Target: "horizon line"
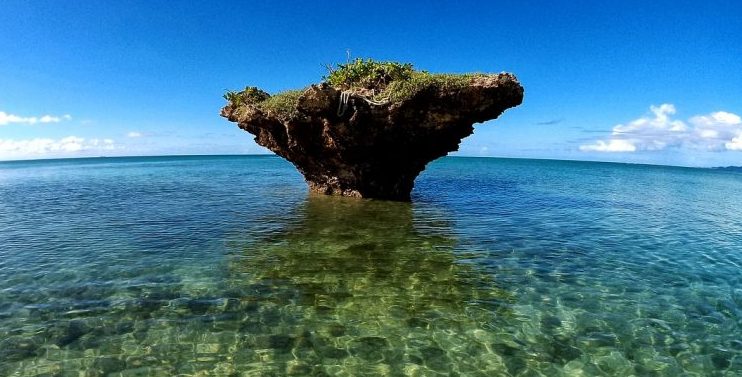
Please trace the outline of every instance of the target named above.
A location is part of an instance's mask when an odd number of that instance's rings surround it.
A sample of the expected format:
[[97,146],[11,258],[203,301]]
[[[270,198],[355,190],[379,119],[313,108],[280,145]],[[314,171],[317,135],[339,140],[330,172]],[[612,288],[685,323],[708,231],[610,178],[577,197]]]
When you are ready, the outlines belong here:
[[[22,159],[8,160],[0,160],[0,164],[7,163],[40,162],[49,161],[72,160],[114,159],[135,158],[152,158],[175,157],[236,157],[240,156],[251,157],[274,157],[283,158],[274,153],[255,153],[251,154],[177,154],[155,155],[132,155],[110,156],[82,156]],[[471,158],[494,159],[523,160],[549,161],[562,162],[578,162],[646,166],[700,169],[708,169],[729,168],[742,167],[742,165],[710,166],[705,167],[701,166],[695,166],[673,165],[646,163],[589,160],[546,158],[520,157],[491,156],[446,155],[430,162],[434,162],[441,158]]]

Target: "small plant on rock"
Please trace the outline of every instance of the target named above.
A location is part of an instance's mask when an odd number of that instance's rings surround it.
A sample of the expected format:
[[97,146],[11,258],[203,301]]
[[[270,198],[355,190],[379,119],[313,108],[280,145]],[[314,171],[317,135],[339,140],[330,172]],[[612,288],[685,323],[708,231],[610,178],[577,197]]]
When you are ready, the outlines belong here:
[[230,102],[234,106],[238,106],[248,104],[257,104],[266,100],[271,97],[267,92],[263,91],[256,87],[252,86],[248,86],[242,91],[228,91],[223,95],[224,99]]
[[333,86],[347,90],[355,88],[382,90],[391,82],[401,80],[407,80],[411,78],[414,71],[412,64],[408,63],[388,62],[381,62],[370,59],[355,58],[357,59],[345,64],[337,64],[336,68],[331,65],[327,67],[329,71],[328,75],[323,77],[324,81]]

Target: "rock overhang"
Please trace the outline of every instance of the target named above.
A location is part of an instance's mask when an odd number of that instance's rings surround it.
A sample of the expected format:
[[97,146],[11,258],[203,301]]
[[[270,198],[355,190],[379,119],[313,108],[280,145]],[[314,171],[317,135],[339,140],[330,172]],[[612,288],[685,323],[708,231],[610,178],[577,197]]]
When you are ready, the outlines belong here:
[[[497,118],[506,110],[522,104],[524,89],[511,73],[464,75],[451,86],[443,79],[417,85],[406,97],[386,101],[375,98],[373,92],[340,88],[324,83],[312,85],[302,92],[292,92],[292,102],[280,102],[272,107],[261,106],[262,102],[237,104],[232,101],[221,110],[221,115],[255,136],[255,142],[291,162],[304,176],[311,191],[326,194],[396,200],[409,200],[415,179],[428,163],[457,149],[461,140],[472,133],[474,124]],[[264,92],[258,90],[260,102],[271,97]]]

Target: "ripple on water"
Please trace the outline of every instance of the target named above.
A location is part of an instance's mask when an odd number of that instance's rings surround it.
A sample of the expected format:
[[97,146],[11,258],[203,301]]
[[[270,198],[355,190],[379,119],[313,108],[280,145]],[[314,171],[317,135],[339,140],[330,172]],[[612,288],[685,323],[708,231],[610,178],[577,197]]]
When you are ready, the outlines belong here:
[[742,187],[737,176],[706,170],[564,162],[486,159],[446,159],[436,162],[418,179],[414,204],[306,196],[303,182],[291,166],[276,158],[236,157],[203,157],[72,161],[64,162],[0,164],[0,315],[0,376],[97,375],[317,375],[616,376],[739,375],[742,371],[742,278],[739,271],[742,236],[742,206],[729,201]]

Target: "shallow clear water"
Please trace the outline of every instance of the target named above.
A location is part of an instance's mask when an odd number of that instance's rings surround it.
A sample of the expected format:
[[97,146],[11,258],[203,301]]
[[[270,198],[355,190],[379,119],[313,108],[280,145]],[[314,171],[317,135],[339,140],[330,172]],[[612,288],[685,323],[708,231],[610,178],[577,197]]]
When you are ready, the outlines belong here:
[[629,376],[742,376],[742,174],[731,171],[556,161],[448,158],[433,163],[418,179],[411,204],[309,195],[300,176],[289,163],[275,157],[215,157],[92,159],[0,163],[0,376],[157,376],[182,375],[253,376],[292,375]]

